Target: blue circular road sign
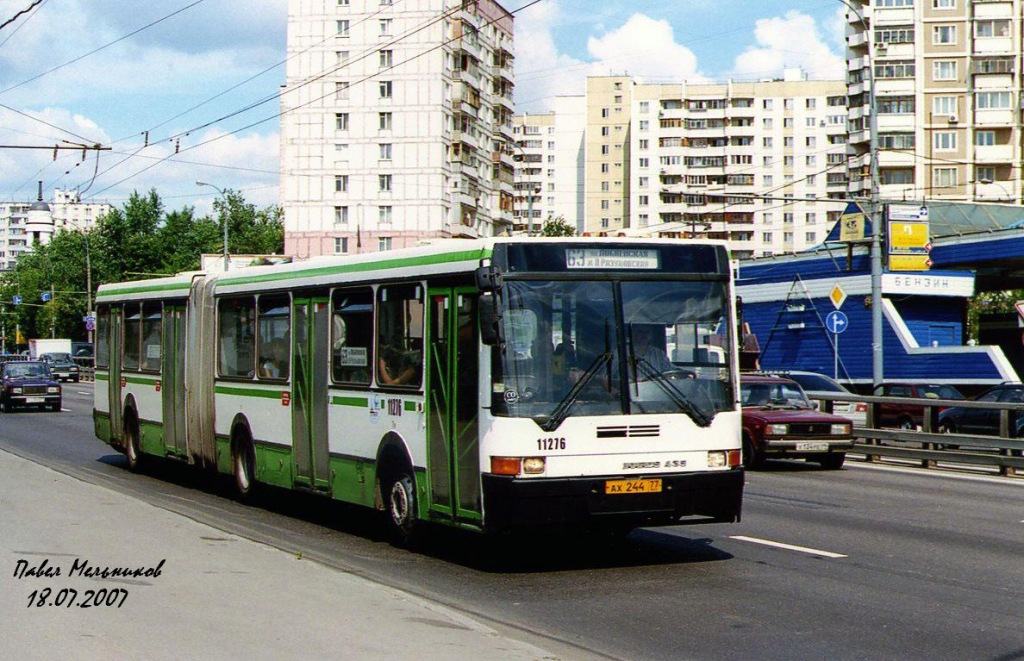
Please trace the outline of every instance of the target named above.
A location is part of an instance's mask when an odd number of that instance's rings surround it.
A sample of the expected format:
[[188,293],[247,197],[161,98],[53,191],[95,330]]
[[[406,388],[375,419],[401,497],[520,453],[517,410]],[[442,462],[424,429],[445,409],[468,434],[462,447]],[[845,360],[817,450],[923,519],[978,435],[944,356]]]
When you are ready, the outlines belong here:
[[830,332],[837,334],[844,332],[847,327],[849,322],[846,314],[837,310],[829,312],[825,320],[825,325]]

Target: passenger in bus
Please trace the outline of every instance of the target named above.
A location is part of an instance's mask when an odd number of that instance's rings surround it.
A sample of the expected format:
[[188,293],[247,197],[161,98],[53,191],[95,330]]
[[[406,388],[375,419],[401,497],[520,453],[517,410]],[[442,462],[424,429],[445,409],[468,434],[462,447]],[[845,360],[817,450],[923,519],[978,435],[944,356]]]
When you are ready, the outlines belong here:
[[379,359],[378,364],[378,379],[381,384],[388,385],[404,385],[417,382],[418,371],[415,365],[405,362],[397,350],[386,348]]
[[285,369],[287,353],[287,342],[282,338],[274,338],[261,352],[263,359],[260,368],[260,376],[266,378],[280,378],[285,376]]

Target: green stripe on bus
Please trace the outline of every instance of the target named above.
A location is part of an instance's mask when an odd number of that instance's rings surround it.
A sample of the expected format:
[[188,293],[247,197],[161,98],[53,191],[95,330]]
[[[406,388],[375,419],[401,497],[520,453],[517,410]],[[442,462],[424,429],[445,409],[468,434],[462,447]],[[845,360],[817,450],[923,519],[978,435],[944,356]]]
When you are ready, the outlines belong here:
[[215,386],[215,394],[234,395],[248,397],[256,397],[263,398],[280,399],[283,393],[281,390],[264,390],[241,387],[221,386]]
[[108,381],[110,376],[106,373],[102,373],[96,372],[94,375],[94,380],[99,381]]
[[336,396],[332,398],[332,404],[336,405],[366,408],[369,404],[369,400],[367,398],[355,397],[348,397]]
[[156,382],[161,378],[158,376],[134,376],[136,375],[129,376],[122,373],[122,378],[128,383],[146,385],[151,385],[155,386]]
[[181,291],[183,295],[187,295],[190,289],[189,283],[174,282],[176,283],[155,284],[136,286],[127,285],[123,287],[114,285],[97,294],[97,302],[109,297],[114,297],[129,294],[163,292],[177,290]]
[[477,261],[491,256],[490,250],[481,249],[434,255],[421,256],[352,264],[342,264],[282,273],[268,273],[244,277],[221,277],[218,281],[218,285],[229,286],[313,277],[320,276],[412,267],[420,267],[439,264],[468,261]]
[[408,400],[404,401],[404,410],[413,412],[417,410],[417,402]]

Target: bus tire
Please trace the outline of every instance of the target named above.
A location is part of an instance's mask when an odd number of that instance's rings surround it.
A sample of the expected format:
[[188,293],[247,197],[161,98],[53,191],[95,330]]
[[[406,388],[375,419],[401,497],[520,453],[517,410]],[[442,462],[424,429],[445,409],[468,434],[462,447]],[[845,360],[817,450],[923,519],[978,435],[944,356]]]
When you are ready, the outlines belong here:
[[141,451],[138,427],[133,416],[126,417],[124,428],[124,447],[127,460],[127,465],[129,470],[134,473],[138,473],[142,471],[145,462]]
[[417,525],[417,505],[415,483],[410,471],[404,467],[398,467],[389,473],[384,494],[384,503],[388,527],[392,542],[395,546],[407,548],[411,545]]
[[247,435],[236,439],[232,445],[233,451],[232,463],[233,467],[236,495],[240,501],[248,503],[253,501],[257,492],[255,448],[251,440]]

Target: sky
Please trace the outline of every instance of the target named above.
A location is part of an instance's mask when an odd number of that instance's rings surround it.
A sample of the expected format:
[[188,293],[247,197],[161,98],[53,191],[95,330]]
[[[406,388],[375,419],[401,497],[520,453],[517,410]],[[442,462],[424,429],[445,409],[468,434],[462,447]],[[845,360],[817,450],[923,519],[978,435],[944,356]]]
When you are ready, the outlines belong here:
[[[204,215],[218,192],[195,181],[241,192],[248,201],[260,207],[278,204],[279,92],[285,76],[287,0],[0,0],[0,58],[0,202],[35,200],[38,180],[44,183],[44,199],[51,200],[53,188],[79,189],[83,200],[122,206],[132,192],[157,191],[169,211],[191,206]],[[630,74],[651,83],[755,80],[780,76],[783,68],[802,67],[811,79],[842,79],[844,72],[843,4],[838,0],[506,0],[501,4],[515,16],[516,112],[545,112],[557,95],[583,93],[586,75]],[[83,152],[77,145],[98,145],[110,150]],[[11,149],[17,146],[47,146],[44,150]],[[59,151],[55,161],[53,145],[73,148]]]

